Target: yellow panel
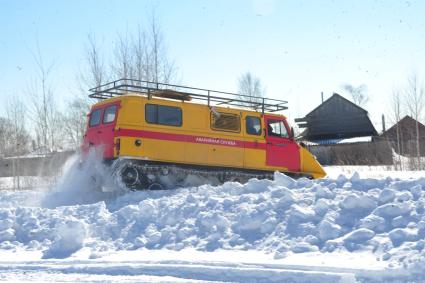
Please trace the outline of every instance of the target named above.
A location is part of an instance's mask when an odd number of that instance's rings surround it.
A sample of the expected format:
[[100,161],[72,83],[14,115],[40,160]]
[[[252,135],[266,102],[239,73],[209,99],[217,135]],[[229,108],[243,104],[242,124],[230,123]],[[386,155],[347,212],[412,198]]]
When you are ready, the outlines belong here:
[[145,156],[153,160],[161,161],[174,162],[182,163],[184,160],[184,142],[167,141],[163,141],[154,139],[142,139],[142,146],[144,146],[144,152]]
[[303,147],[300,147],[301,171],[301,172],[305,173],[310,174],[316,179],[317,178],[321,178],[326,176],[326,172],[324,171],[322,167],[315,158],[308,150]]
[[183,119],[184,123],[183,127],[188,130],[190,131],[197,130],[205,131],[205,129],[210,126],[208,126],[207,121],[208,116],[204,115],[207,111],[206,110],[199,107],[190,107],[186,106],[183,113]]
[[260,168],[264,167],[266,159],[266,152],[265,150],[251,149],[247,148],[245,149],[244,162],[244,167],[247,168]]
[[118,120],[118,124],[122,125],[126,124],[135,125],[141,125],[143,120],[144,120],[144,111],[142,101],[136,97],[130,97],[126,99],[123,99],[119,113]]
[[144,149],[145,148],[142,142],[142,145],[138,147],[135,145],[135,141],[138,139],[142,140],[140,139],[142,138],[130,137],[120,137],[120,156],[129,156],[140,157],[144,156],[143,148]]
[[239,167],[243,167],[243,153],[244,149],[242,148],[213,145],[209,145],[208,156],[208,163],[212,165],[232,166]]
[[207,159],[208,153],[208,149],[209,145],[204,144],[190,143],[185,143],[185,162],[187,163],[208,164],[208,157]]

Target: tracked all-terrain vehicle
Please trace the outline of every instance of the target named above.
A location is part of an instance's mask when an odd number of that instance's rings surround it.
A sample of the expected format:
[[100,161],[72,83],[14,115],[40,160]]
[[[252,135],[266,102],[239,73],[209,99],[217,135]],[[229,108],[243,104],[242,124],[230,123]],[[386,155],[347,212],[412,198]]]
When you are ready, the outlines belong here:
[[115,173],[128,188],[158,188],[176,185],[189,175],[200,176],[220,182],[231,180],[243,182],[250,178],[272,178],[275,170],[292,176],[299,177],[319,178],[326,175],[321,166],[306,148],[302,147],[294,140],[293,130],[288,124],[286,117],[277,113],[288,108],[286,101],[173,85],[126,79],[122,79],[91,89],[90,97],[100,101],[93,105],[88,116],[87,128],[82,147],[83,152],[87,153],[92,147],[101,150],[104,161],[113,165]]

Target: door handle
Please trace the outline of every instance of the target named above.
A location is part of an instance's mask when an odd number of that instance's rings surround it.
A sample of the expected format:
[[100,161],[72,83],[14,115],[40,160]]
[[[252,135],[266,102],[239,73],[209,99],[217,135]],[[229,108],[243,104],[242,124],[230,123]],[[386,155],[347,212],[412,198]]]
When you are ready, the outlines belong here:
[[97,132],[98,134],[102,133],[102,131],[98,130]]
[[272,145],[280,147],[283,147],[288,146],[286,144],[278,143],[267,142],[268,145]]

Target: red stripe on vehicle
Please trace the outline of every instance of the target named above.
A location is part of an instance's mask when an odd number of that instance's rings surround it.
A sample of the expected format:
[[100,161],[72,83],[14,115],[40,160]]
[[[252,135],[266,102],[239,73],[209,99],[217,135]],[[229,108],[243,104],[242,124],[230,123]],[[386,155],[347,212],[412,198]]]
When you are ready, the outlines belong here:
[[266,145],[265,143],[253,142],[244,142],[245,148],[255,149],[259,149],[266,150]]
[[186,135],[180,134],[175,134],[159,132],[146,131],[142,130],[124,129],[120,129],[115,132],[116,137],[124,136],[129,137],[135,137],[155,139],[162,140],[184,142],[219,145],[223,146],[238,147],[255,149],[259,149],[266,150],[266,144],[257,142],[250,142],[237,140],[217,138],[201,136]]

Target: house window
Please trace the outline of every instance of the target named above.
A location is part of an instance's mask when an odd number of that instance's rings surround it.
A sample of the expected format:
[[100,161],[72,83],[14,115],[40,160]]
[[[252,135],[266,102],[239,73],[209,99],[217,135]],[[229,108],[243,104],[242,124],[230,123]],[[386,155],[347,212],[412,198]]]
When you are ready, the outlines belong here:
[[176,107],[160,105],[150,104],[146,104],[145,109],[145,118],[147,122],[153,124],[157,124],[171,126],[182,126],[182,111],[180,108]]
[[215,112],[211,112],[211,128],[214,130],[225,131],[236,132],[240,132],[240,116],[236,114],[226,113],[214,111]]
[[101,120],[102,109],[97,109],[91,112],[93,113],[90,114],[89,127],[93,127],[99,125]]
[[260,118],[251,116],[247,116],[246,119],[246,130],[247,134],[254,135],[261,135],[261,122]]
[[282,120],[268,120],[267,125],[268,136],[274,136],[278,137],[289,138],[289,135],[284,123]]
[[104,113],[103,122],[104,124],[111,123],[115,120],[116,113],[117,107],[116,105],[113,105],[106,108]]

